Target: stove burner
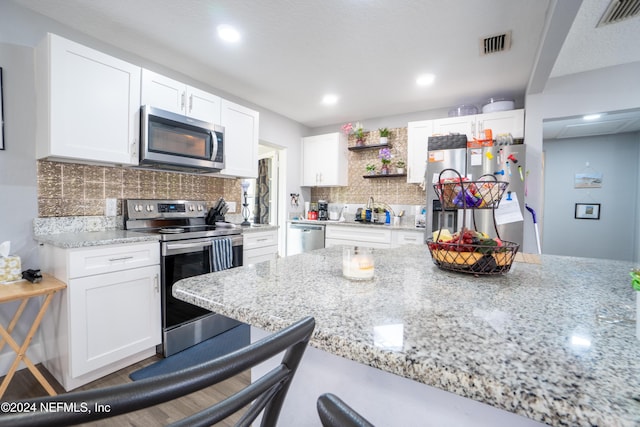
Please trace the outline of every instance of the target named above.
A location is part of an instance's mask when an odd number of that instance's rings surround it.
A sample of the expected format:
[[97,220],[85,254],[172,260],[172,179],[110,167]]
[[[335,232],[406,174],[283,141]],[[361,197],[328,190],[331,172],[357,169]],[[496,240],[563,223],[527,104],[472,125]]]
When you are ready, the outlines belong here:
[[185,229],[184,228],[172,227],[170,228],[161,228],[159,231],[160,233],[165,234],[175,234],[184,233],[185,231]]

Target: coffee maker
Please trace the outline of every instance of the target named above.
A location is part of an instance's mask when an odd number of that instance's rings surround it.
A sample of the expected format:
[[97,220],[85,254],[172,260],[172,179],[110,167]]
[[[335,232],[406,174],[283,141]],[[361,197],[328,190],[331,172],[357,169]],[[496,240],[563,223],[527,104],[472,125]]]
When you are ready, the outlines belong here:
[[327,220],[329,219],[328,206],[328,202],[324,200],[318,200],[318,220]]

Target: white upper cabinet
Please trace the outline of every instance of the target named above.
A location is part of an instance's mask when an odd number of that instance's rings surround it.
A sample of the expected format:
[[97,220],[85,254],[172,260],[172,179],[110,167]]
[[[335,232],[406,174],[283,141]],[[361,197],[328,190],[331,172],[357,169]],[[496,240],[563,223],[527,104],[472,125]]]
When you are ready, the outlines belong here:
[[302,186],[344,186],[348,185],[348,153],[346,136],[342,133],[337,132],[328,134],[306,137],[302,138],[303,174],[303,179]]
[[498,135],[510,133],[513,138],[524,138],[524,109],[519,109],[482,114],[438,119],[433,121],[433,134],[446,134],[453,133],[466,134],[468,140],[479,139],[484,139],[484,129],[491,129],[494,140]]
[[248,178],[258,178],[258,151],[259,129],[259,112],[250,109],[226,100],[222,98],[221,119],[220,124],[225,127],[224,143],[225,163],[225,167],[220,173],[223,175]]
[[426,169],[426,164],[428,156],[427,142],[429,137],[433,134],[433,120],[425,120],[427,121],[408,122],[408,129],[407,162],[407,183],[420,183],[424,180]]
[[140,67],[131,64],[52,34],[48,35],[36,48],[35,65],[37,106],[36,149],[37,158],[63,159],[129,165],[138,164],[140,88]]
[[142,78],[141,105],[147,105],[215,124],[220,124],[221,112],[221,98],[217,96],[156,73],[146,69],[142,69]]
[[[483,135],[484,129],[491,129],[494,140],[499,134],[506,134],[510,133],[513,138],[524,138],[524,109],[520,109],[518,110],[512,110],[481,114],[477,116],[477,122],[476,126],[478,134]],[[478,139],[483,139],[479,137]]]

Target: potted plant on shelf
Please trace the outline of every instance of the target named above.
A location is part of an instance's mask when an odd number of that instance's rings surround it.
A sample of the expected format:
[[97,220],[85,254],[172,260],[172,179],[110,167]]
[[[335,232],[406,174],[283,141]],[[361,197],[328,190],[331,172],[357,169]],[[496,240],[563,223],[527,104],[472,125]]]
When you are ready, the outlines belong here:
[[355,126],[350,123],[345,124],[341,128],[343,132],[347,135],[353,135],[356,140],[356,146],[363,146],[366,138],[364,132],[362,124],[360,122],[356,122]]
[[401,159],[399,159],[398,161],[397,159],[396,166],[397,174],[404,174],[405,169],[406,165],[405,161]]
[[375,173],[376,166],[373,164],[367,164],[366,166],[366,170],[369,176],[370,175],[374,175]]
[[391,152],[389,148],[383,148],[379,150],[379,153],[378,157],[381,161],[382,165],[381,170],[381,174],[384,175],[388,175],[389,173],[389,166],[391,162],[391,156],[392,158]]
[[379,129],[380,137],[380,144],[383,145],[387,145],[388,143],[388,138],[390,134],[390,132],[388,128],[381,128]]

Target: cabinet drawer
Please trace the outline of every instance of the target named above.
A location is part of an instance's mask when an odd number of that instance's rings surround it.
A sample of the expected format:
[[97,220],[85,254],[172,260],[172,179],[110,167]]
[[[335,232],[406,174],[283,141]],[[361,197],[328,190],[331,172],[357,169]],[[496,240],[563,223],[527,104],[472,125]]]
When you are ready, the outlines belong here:
[[277,257],[277,246],[266,246],[268,247],[263,247],[249,250],[245,250],[243,254],[243,265],[248,265],[270,260],[275,260]]
[[160,247],[156,241],[147,243],[103,246],[87,249],[86,248],[70,251],[69,256],[69,278],[74,278],[106,273],[159,264],[160,258]]
[[277,230],[271,231],[245,234],[243,237],[243,246],[244,250],[248,250],[268,246],[277,246]]
[[352,227],[344,226],[326,226],[326,239],[352,240],[362,242],[380,243],[388,245],[391,240],[391,230],[380,224],[379,229],[374,227],[360,227],[356,226]]
[[389,241],[383,243],[381,242],[371,242],[359,240],[332,239],[326,239],[325,243],[325,247],[329,248],[335,246],[355,246],[372,248],[385,249],[389,249],[391,246]]
[[392,246],[398,246],[406,244],[416,244],[420,245],[425,243],[425,235],[424,231],[398,230],[394,230],[392,234]]

